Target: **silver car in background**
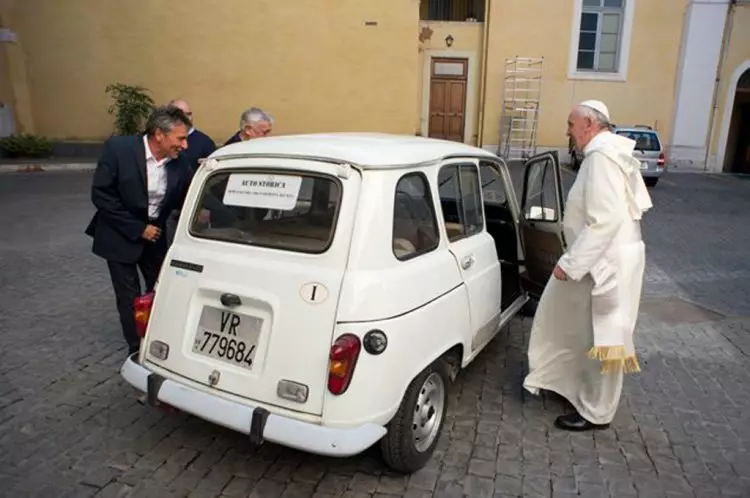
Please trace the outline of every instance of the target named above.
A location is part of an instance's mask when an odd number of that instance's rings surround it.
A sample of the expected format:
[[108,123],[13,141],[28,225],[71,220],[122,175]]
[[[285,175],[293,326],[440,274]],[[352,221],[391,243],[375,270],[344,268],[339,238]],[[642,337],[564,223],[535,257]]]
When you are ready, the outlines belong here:
[[656,185],[660,177],[666,170],[665,153],[663,144],[659,137],[658,132],[649,126],[643,125],[638,125],[632,127],[616,126],[613,130],[614,133],[625,136],[635,141],[634,157],[642,162],[641,171],[642,175],[647,186],[652,187]]
[[[612,125],[612,132],[628,137],[636,142],[634,152],[634,156],[642,162],[641,172],[647,186],[652,187],[656,185],[662,174],[666,171],[665,154],[664,147],[656,130],[649,126],[645,125],[639,125],[631,127],[618,126]],[[583,159],[582,154],[575,148],[571,138],[569,144],[569,152],[571,159],[571,168],[577,172]]]

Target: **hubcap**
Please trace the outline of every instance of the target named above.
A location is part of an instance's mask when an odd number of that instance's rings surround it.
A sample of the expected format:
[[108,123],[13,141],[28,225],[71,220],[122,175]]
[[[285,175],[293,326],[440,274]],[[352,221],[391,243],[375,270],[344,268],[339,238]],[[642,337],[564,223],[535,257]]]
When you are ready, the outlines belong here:
[[442,420],[445,401],[445,386],[442,377],[438,374],[433,372],[427,378],[421,387],[415,407],[412,425],[412,430],[415,449],[420,453],[425,451],[432,445],[438,434],[438,430]]

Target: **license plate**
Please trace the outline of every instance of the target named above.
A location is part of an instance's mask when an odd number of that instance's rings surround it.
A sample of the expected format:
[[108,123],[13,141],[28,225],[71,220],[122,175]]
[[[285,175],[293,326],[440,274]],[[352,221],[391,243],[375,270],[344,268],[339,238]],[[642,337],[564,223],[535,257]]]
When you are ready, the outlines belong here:
[[641,168],[643,169],[641,170],[645,170],[648,169],[648,163],[646,162],[642,162]]
[[192,350],[194,353],[248,369],[252,369],[258,339],[263,322],[260,318],[206,306],[202,311]]

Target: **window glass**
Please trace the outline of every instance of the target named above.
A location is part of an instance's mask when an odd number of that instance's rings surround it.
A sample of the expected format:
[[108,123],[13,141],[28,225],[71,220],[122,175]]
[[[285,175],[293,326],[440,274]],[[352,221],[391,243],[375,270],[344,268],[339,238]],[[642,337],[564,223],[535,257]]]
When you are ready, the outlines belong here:
[[465,218],[464,216],[465,232],[468,237],[482,231],[484,224],[482,197],[479,174],[476,166],[472,165],[461,165],[459,168],[460,174],[462,199],[464,206]]
[[207,178],[192,217],[190,231],[196,237],[248,245],[311,253],[321,253],[327,250],[333,237],[342,193],[340,184],[333,178],[305,173],[295,174],[271,172],[243,171],[217,172]]
[[536,221],[558,221],[556,191],[554,173],[554,163],[549,159],[543,159],[529,166],[527,172],[525,197],[524,200],[524,215],[527,220]]
[[455,241],[472,235],[482,231],[484,226],[481,189],[477,167],[471,163],[467,165],[451,165],[441,168],[438,179],[440,200],[449,241]]
[[439,235],[434,206],[427,179],[422,173],[411,173],[402,177],[397,183],[394,200],[393,233],[392,249],[395,256],[400,260],[406,260],[431,251],[438,247]]
[[504,186],[504,180],[496,168],[490,164],[482,163],[480,166],[480,176],[482,184],[482,194],[484,203],[492,204],[507,205],[507,197]]
[[624,8],[624,0],[582,0],[583,9],[581,15],[580,29],[578,41],[577,66],[578,70],[585,70],[607,72],[617,72],[621,37],[622,23]]
[[636,142],[635,147],[636,150],[654,152],[661,150],[661,145],[659,140],[657,134],[651,131],[627,130],[616,130],[615,132],[619,135],[624,136],[633,140]]

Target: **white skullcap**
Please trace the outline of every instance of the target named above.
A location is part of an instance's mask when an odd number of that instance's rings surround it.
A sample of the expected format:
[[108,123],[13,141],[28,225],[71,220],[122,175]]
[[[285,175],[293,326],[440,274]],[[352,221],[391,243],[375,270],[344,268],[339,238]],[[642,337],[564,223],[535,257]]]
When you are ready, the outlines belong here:
[[593,109],[599,112],[606,117],[609,122],[610,118],[608,107],[602,102],[597,100],[587,100],[580,103],[579,105]]

